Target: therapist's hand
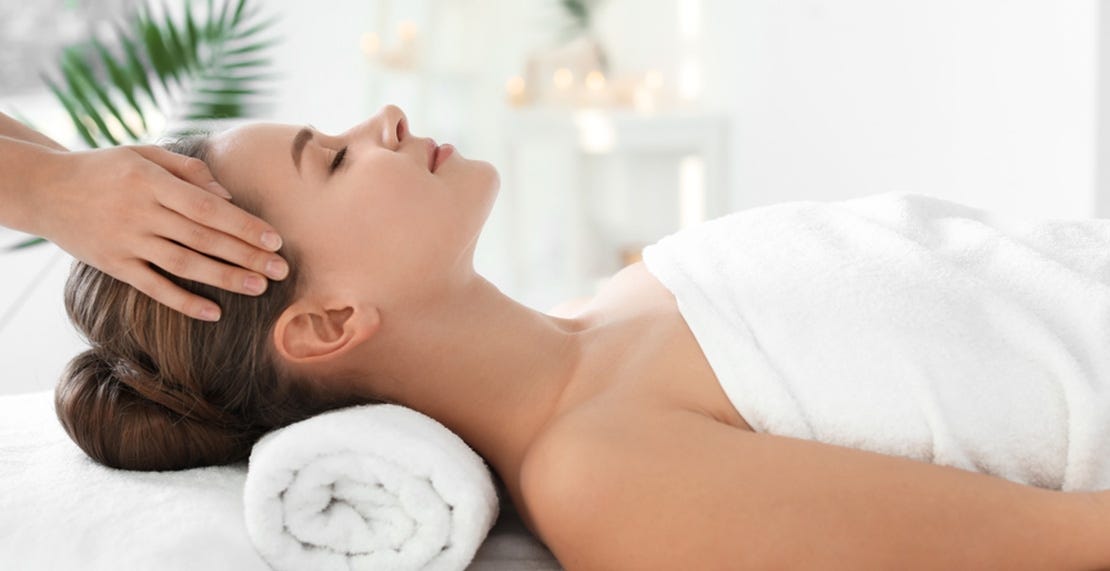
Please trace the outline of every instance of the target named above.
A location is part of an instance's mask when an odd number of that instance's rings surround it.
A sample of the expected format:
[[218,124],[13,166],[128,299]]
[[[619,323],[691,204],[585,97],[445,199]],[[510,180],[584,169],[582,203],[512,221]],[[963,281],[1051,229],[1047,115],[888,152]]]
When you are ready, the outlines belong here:
[[[288,263],[275,253],[282,241],[273,227],[230,202],[231,195],[216,182],[204,162],[151,145],[136,145],[77,152],[60,152],[50,155],[51,171],[66,174],[48,182],[46,192],[35,193],[36,226],[41,234],[77,258],[130,285],[159,302],[189,316],[210,321],[219,320],[219,307],[210,300],[187,292],[152,269],[150,263],[177,276],[235,292],[256,295],[266,290],[267,278],[284,279],[288,272]],[[200,253],[231,262],[225,264]]]

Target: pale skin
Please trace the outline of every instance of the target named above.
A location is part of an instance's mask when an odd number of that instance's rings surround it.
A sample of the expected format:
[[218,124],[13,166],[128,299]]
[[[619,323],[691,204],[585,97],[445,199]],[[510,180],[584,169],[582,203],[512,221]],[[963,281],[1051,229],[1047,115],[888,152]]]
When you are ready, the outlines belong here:
[[[271,336],[276,353],[287,365],[335,390],[386,398],[436,418],[480,453],[504,480],[524,519],[568,569],[1077,569],[1110,567],[1110,515],[1104,493],[1057,492],[953,468],[744,430],[636,384],[655,370],[698,371],[697,364],[649,347],[639,352],[635,340],[652,338],[638,304],[658,312],[660,327],[682,333],[664,311],[668,299],[642,274],[630,273],[592,300],[574,300],[543,314],[510,298],[473,270],[474,247],[500,187],[493,166],[454,154],[430,169],[432,141],[413,135],[400,108],[389,106],[340,135],[313,132],[296,165],[291,146],[302,126],[255,123],[214,136],[211,171],[226,186],[256,197],[264,215],[301,254],[304,283],[295,302],[281,314]],[[607,375],[621,359],[646,365]],[[342,150],[344,158],[333,174],[328,172]]]
[[76,152],[0,113],[0,205],[0,225],[44,237],[77,258],[130,285],[171,308],[197,319],[217,321],[221,310],[214,302],[185,291],[154,271],[150,263],[181,277],[251,296],[264,292],[270,279],[285,279],[289,266],[275,251],[281,247],[281,235],[267,222],[233,205],[231,193],[214,180],[205,162],[170,152],[154,145],[132,145]]

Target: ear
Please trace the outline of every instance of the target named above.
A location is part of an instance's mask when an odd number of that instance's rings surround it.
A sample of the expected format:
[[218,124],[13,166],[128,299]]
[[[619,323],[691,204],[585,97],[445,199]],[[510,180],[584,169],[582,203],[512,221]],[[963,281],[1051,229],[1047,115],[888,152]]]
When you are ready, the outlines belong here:
[[339,357],[370,338],[380,327],[380,315],[375,307],[357,308],[350,306],[332,309],[298,301],[285,309],[276,322],[273,335],[275,349],[288,362],[302,364],[318,363]]

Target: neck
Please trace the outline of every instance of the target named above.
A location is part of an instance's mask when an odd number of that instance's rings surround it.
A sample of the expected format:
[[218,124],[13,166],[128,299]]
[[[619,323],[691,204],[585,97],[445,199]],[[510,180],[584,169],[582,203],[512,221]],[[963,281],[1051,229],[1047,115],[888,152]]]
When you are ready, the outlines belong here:
[[565,409],[581,365],[588,328],[583,320],[554,317],[527,307],[511,299],[482,277],[474,273],[470,280],[418,309],[382,311],[382,328],[360,356],[359,370],[371,372],[361,385],[368,393],[429,415],[460,436],[492,465],[505,482],[516,481],[524,455],[546,426]]

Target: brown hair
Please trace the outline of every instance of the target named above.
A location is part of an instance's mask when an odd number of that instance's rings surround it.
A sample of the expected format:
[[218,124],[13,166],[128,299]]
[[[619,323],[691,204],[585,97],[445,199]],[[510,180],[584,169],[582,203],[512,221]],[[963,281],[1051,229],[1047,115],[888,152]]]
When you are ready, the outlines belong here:
[[[254,443],[267,432],[331,409],[374,401],[349,395],[330,395],[314,380],[293,376],[275,356],[269,337],[278,315],[291,304],[299,288],[299,257],[288,243],[278,252],[289,262],[290,273],[284,281],[271,281],[265,293],[259,296],[242,295],[174,276],[152,265],[155,270],[187,290],[215,301],[222,309],[219,322],[197,321],[157,302],[128,285],[84,263],[75,262],[65,287],[65,305],[70,319],[92,346],[69,362],[55,390],[55,412],[70,438],[94,460],[110,467],[135,470],[173,470],[243,461],[248,457]],[[204,135],[193,135],[162,145],[173,152],[207,160],[208,138]],[[257,215],[259,209],[236,199],[236,203]]]

